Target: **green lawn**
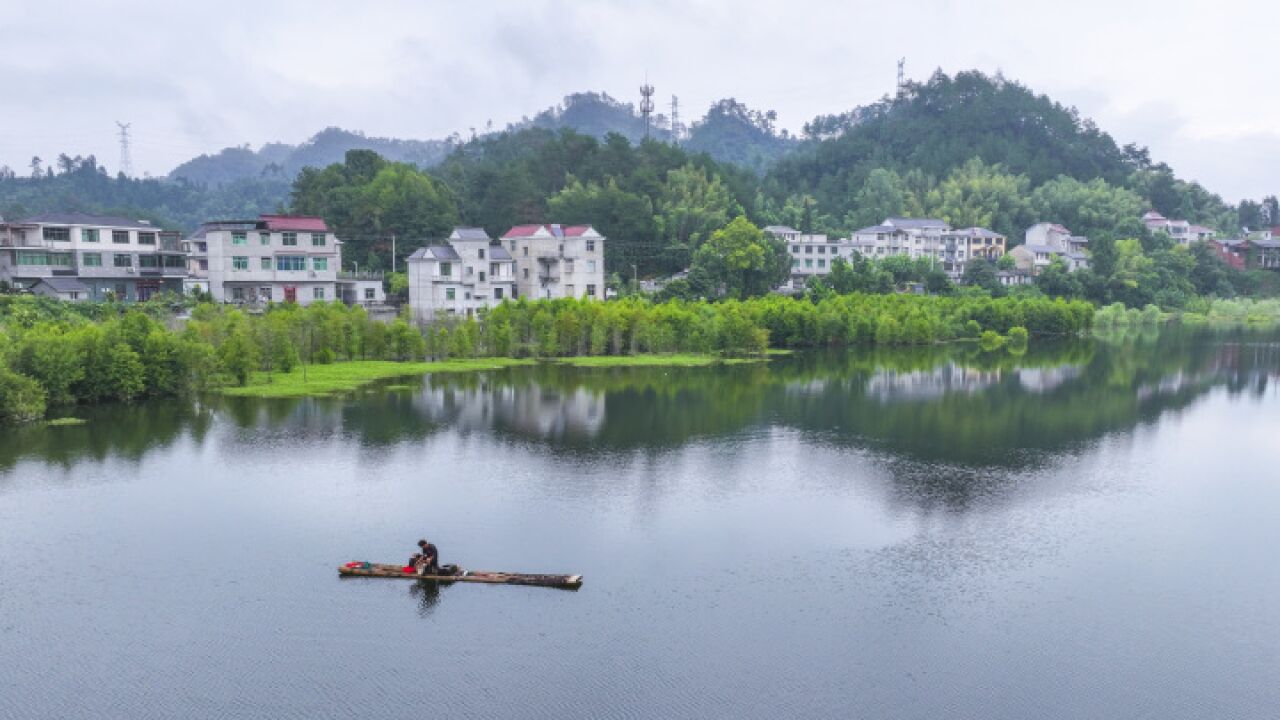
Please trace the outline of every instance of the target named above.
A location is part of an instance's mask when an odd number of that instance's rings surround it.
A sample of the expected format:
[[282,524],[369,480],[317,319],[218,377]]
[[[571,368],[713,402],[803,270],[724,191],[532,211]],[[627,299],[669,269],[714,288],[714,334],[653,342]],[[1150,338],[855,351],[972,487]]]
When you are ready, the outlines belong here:
[[726,358],[712,355],[694,354],[643,354],[641,355],[609,356],[586,356],[562,358],[556,359],[555,362],[576,367],[592,368],[597,367],[701,367],[719,364],[739,364],[761,362],[767,358]]
[[517,365],[533,364],[532,360],[502,358],[484,358],[430,362],[359,361],[341,362],[324,365],[309,365],[304,368],[298,367],[288,373],[254,373],[247,386],[231,386],[219,389],[223,395],[268,398],[286,398],[325,395],[350,391],[379,380],[429,373],[460,372],[496,369]]

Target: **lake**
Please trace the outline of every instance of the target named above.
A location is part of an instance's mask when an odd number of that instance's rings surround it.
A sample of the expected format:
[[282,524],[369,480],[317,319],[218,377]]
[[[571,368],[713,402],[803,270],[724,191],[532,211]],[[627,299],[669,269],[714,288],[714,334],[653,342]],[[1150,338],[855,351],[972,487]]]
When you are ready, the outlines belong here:
[[[808,717],[925,718],[1271,718],[1280,710],[1280,341],[1273,337],[1201,335],[1173,330],[1086,341],[1034,342],[1025,356],[963,347],[800,354],[765,364],[694,369],[572,369],[552,365],[399,381],[341,398],[273,401],[209,398],[77,411],[85,426],[9,429],[0,444],[0,718],[751,718]],[[336,577],[336,566],[350,560],[404,562],[421,536],[438,544],[443,561],[477,569],[584,574],[579,591]]]

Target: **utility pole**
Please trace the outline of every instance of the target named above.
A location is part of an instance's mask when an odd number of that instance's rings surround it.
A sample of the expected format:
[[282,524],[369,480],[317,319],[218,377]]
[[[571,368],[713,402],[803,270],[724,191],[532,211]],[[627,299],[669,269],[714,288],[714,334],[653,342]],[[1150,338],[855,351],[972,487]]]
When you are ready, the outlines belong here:
[[129,128],[130,129],[132,123],[123,123],[115,121],[119,129],[120,147],[120,154],[119,173],[129,178],[133,173],[131,161]]
[[904,57],[899,59],[897,66],[897,86],[896,95],[901,96],[904,92],[906,80],[905,75],[905,66],[906,58]]
[[654,109],[654,104],[653,100],[654,88],[648,81],[646,75],[646,81],[640,88],[642,99],[640,105],[640,111],[643,117],[645,126],[645,132],[644,136],[647,140],[650,135],[650,117]]
[[671,100],[671,137],[673,145],[678,147],[680,143],[679,105],[677,96],[673,94]]
[[396,270],[396,235],[393,233],[391,237],[392,245],[391,263],[392,267],[391,270],[393,274]]

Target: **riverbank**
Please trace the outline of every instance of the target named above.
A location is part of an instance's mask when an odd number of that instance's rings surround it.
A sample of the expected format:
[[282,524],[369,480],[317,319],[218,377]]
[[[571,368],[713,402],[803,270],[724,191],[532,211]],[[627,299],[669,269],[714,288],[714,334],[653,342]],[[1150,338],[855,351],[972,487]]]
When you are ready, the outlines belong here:
[[768,362],[769,357],[728,358],[714,355],[694,354],[643,354],[620,356],[580,356],[548,360],[504,358],[483,358],[437,361],[351,361],[309,365],[296,367],[287,373],[254,372],[247,385],[219,387],[215,392],[227,396],[265,398],[290,398],[323,396],[349,392],[378,381],[434,373],[472,372],[530,365],[546,362],[583,368],[649,367],[700,367]]
[[287,373],[254,372],[247,385],[222,387],[216,390],[220,394],[239,397],[274,398],[290,398],[327,395],[351,391],[380,380],[433,373],[468,372],[499,369],[513,366],[533,364],[534,360],[506,358],[483,358],[427,362],[365,361],[351,361],[299,366]]

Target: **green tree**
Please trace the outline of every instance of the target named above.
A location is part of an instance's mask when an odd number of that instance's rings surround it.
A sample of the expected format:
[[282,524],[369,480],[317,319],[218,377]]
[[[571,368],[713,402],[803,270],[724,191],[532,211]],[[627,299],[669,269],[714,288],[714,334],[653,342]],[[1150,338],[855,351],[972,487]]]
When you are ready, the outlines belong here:
[[768,236],[743,216],[739,216],[722,229],[715,232],[710,239],[700,247],[694,256],[693,267],[715,288],[721,288],[728,297],[741,298],[765,294],[785,280],[790,271],[790,259],[785,246],[781,241]]

